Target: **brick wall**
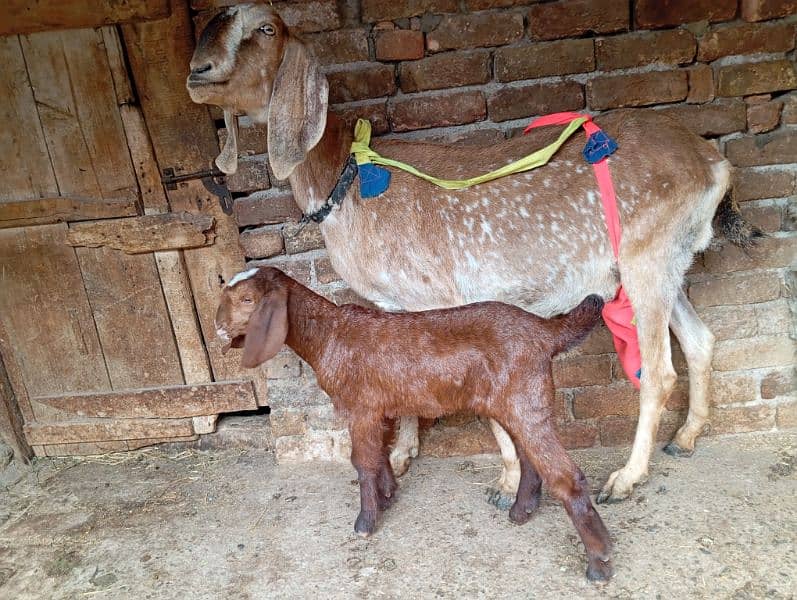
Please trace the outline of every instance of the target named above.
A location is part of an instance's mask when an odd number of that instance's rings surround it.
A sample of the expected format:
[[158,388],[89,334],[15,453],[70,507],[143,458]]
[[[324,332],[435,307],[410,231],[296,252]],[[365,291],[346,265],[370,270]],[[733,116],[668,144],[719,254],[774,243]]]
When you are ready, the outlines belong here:
[[[558,0],[547,2],[504,0],[310,0],[274,3],[289,23],[300,28],[329,73],[332,108],[345,116],[370,118],[375,134],[486,144],[513,135],[535,115],[564,110],[600,111],[621,107],[651,106],[676,116],[698,133],[715,140],[736,167],[735,192],[746,217],[771,235],[748,254],[728,246],[699,255],[688,276],[688,294],[717,339],[712,386],[712,434],[797,427],[797,402],[794,396],[794,318],[797,164],[797,79],[795,68],[796,0]],[[290,189],[267,172],[265,130],[252,126],[242,128],[240,172],[229,179],[245,252],[253,264],[274,264],[337,302],[351,301],[354,296],[332,269],[317,226],[299,227]],[[556,361],[557,405],[561,436],[569,447],[626,444],[632,440],[638,412],[637,394],[621,373],[607,330],[600,328],[579,348]],[[342,422],[334,417],[328,400],[315,384],[312,370],[287,350],[268,365],[272,430],[279,459],[345,458],[349,443]],[[438,455],[490,451],[495,446],[485,427],[465,415],[432,425],[424,434],[422,451]],[[663,415],[660,439],[667,439],[683,420],[687,399],[686,365],[674,339],[674,362],[681,379]]]

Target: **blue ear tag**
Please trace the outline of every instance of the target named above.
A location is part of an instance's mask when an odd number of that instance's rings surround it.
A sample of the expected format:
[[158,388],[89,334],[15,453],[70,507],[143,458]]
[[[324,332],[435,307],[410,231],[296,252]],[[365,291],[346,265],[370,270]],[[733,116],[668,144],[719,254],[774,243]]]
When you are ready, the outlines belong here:
[[618,144],[602,130],[591,134],[582,152],[585,159],[592,164],[596,163],[615,152],[618,148]]
[[378,196],[387,190],[390,184],[391,174],[388,170],[371,163],[359,164],[360,192],[361,198],[372,198]]

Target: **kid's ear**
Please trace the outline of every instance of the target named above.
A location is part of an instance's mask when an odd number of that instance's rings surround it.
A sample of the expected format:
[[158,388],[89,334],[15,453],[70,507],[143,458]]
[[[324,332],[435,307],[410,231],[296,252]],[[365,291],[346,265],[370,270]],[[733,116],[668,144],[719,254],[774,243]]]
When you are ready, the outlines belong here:
[[285,341],[288,330],[287,307],[287,289],[281,288],[266,294],[250,317],[247,327],[241,364],[245,368],[253,368],[272,358],[278,353]]

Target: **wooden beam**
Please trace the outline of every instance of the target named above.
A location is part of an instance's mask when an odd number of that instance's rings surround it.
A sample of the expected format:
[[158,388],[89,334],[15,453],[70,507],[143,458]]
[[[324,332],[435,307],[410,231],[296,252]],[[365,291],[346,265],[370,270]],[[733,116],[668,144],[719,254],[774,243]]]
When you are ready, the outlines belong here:
[[199,385],[173,386],[134,390],[123,390],[105,393],[81,394],[71,394],[32,398],[33,411],[38,415],[38,404],[65,413],[64,418],[112,418],[116,419],[181,418],[257,409],[252,383],[248,381],[237,381]]
[[191,418],[187,419],[121,419],[117,420],[101,419],[80,421],[45,423],[39,422],[25,424],[25,435],[31,444],[55,444],[118,441],[155,438],[182,437],[194,435]]
[[0,202],[0,228],[21,227],[25,226],[115,218],[137,216],[137,211],[135,201],[129,198],[111,199],[95,199],[68,197],[51,197],[20,201]]
[[131,254],[147,253],[157,251],[199,247],[211,245],[215,238],[214,219],[211,215],[182,212],[110,220],[72,225],[67,238],[67,243],[72,246],[89,247],[109,247]]
[[0,439],[11,447],[14,453],[14,457],[23,463],[27,464],[33,455],[33,451],[25,439],[23,428],[23,417],[17,404],[16,399],[1,358],[0,359]]
[[96,27],[118,23],[167,18],[170,12],[170,0],[126,0],[122,2],[115,0],[6,0],[3,10],[5,16],[0,22],[0,35],[16,34],[61,29]]

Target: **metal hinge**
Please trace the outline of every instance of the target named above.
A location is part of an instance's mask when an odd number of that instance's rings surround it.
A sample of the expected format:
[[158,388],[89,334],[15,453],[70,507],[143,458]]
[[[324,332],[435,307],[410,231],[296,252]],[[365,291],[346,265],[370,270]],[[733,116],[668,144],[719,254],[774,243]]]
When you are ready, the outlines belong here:
[[225,214],[232,214],[233,208],[233,199],[224,181],[225,174],[221,171],[215,168],[196,172],[177,175],[175,173],[175,169],[171,167],[163,168],[161,182],[167,190],[176,190],[178,183],[186,181],[200,179],[206,190],[218,197],[221,208]]

